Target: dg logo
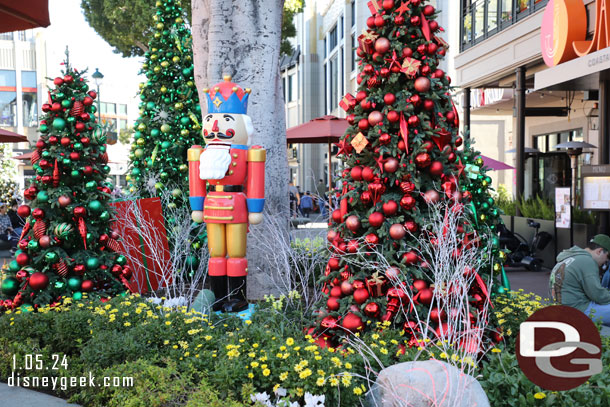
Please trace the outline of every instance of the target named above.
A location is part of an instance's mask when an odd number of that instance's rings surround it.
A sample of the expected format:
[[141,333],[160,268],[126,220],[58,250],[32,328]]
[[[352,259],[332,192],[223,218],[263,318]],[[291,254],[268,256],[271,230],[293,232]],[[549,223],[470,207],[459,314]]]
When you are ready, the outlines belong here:
[[563,391],[575,388],[586,382],[591,376],[602,372],[601,351],[601,338],[596,326],[584,313],[572,307],[558,305],[546,307],[537,311],[521,324],[516,344],[516,352],[519,365],[526,376],[535,384],[544,389],[554,391]]

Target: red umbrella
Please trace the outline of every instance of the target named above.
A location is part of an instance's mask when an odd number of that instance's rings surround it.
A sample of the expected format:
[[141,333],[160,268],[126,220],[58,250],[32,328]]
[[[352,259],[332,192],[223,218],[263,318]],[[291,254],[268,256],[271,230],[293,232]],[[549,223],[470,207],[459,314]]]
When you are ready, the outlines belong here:
[[28,141],[27,137],[4,129],[0,128],[0,142],[3,143],[11,143],[26,142]]
[[25,30],[38,27],[46,27],[50,25],[48,9],[48,0],[0,0],[0,33],[16,31],[21,30]]
[[27,161],[31,160],[32,154],[32,152],[29,152],[27,153],[12,157],[13,159],[24,160],[22,161]]
[[328,143],[328,158],[329,164],[328,171],[329,191],[332,190],[331,153],[332,143],[339,141],[349,127],[349,123],[345,119],[330,115],[326,115],[321,117],[313,119],[308,122],[287,129],[287,143],[315,144]]
[[481,155],[481,159],[482,158],[484,162],[484,166],[489,168],[491,170],[505,170],[514,169],[516,168],[504,163],[485,156]]

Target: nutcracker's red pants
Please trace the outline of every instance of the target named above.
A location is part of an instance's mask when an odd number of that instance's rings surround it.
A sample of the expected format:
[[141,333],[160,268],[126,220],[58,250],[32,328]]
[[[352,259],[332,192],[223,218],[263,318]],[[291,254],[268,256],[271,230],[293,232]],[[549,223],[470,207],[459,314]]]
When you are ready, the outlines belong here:
[[228,223],[208,223],[206,225],[208,237],[208,246],[210,254],[210,258],[208,264],[208,272],[210,276],[216,276],[243,277],[247,275],[246,243],[247,229],[247,223],[230,224]]

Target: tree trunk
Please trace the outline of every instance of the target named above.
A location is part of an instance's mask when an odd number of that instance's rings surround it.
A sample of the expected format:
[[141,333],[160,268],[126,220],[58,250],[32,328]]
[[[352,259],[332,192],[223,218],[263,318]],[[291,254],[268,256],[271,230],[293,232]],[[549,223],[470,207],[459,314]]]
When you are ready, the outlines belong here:
[[289,216],[287,182],[289,178],[286,147],[285,110],[279,68],[282,14],[284,0],[192,0],[192,25],[195,78],[201,102],[202,112],[207,112],[206,99],[201,90],[222,81],[223,75],[232,75],[234,82],[245,88],[251,88],[252,92],[249,98],[248,115],[252,118],[255,130],[250,144],[263,146],[267,151],[265,195],[266,218],[262,225],[251,226],[248,238],[249,298],[254,299],[274,291],[270,276],[285,270],[278,270],[268,259],[268,252],[256,243],[267,236],[265,225],[270,215],[274,216],[275,224],[285,225],[284,236],[288,233]]

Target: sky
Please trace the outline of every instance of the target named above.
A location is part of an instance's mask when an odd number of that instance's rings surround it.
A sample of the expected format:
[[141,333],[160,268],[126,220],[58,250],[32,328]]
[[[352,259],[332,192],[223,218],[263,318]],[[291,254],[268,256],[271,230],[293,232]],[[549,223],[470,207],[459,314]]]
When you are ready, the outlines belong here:
[[43,31],[47,48],[47,74],[50,78],[60,74],[62,67],[60,63],[64,60],[66,44],[69,48],[71,65],[78,70],[83,70],[87,67],[91,87],[96,88],[90,76],[97,67],[104,76],[100,91],[102,102],[128,103],[128,112],[131,123],[138,117],[138,103],[137,96],[139,83],[145,80],[145,76],[138,76],[144,58],[124,58],[112,52],[112,47],[101,38],[88,24],[82,12],[80,5],[80,0],[49,0],[49,9],[51,25]]

